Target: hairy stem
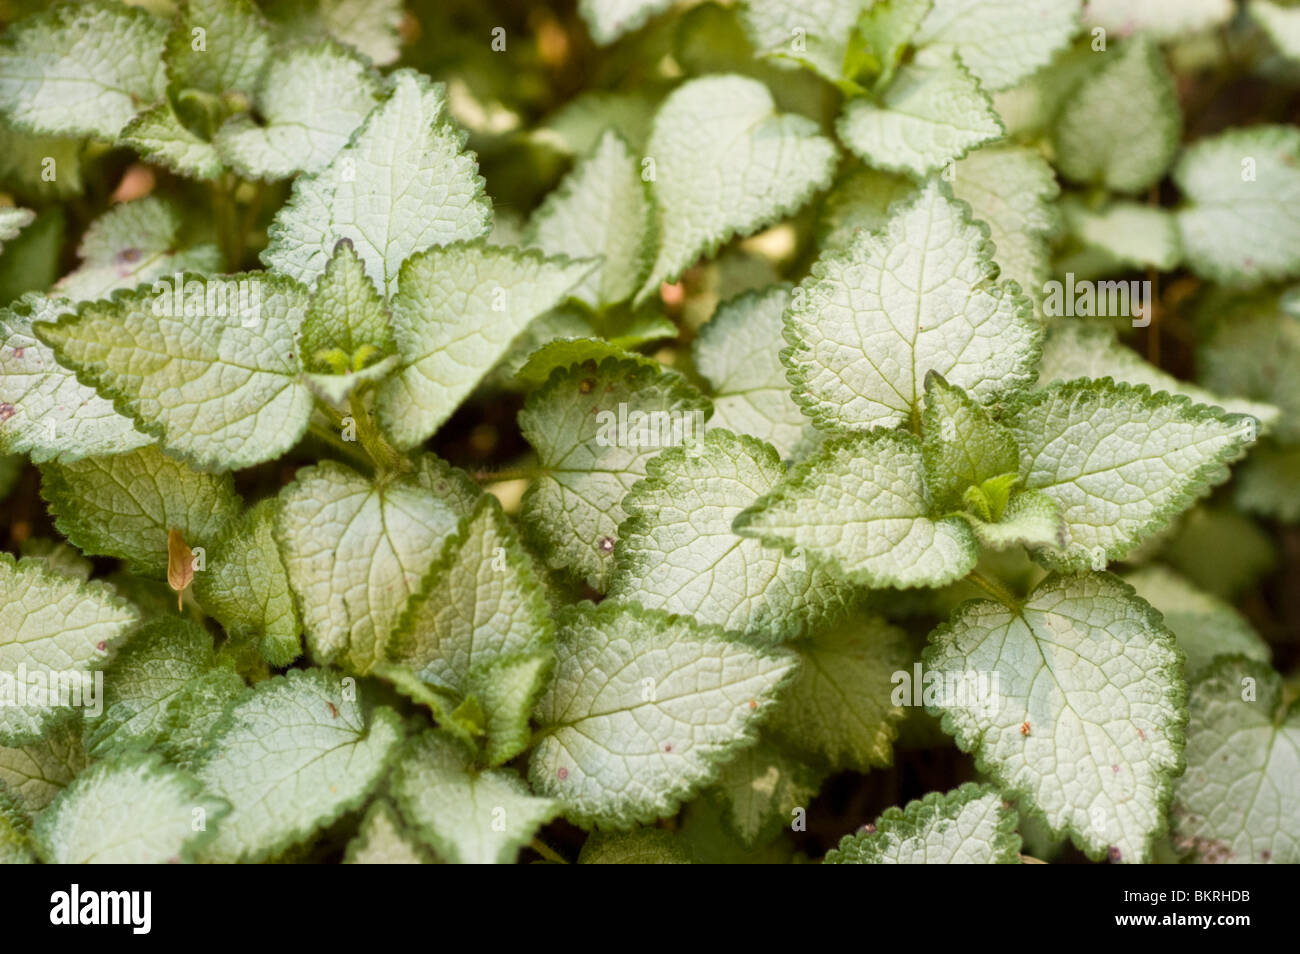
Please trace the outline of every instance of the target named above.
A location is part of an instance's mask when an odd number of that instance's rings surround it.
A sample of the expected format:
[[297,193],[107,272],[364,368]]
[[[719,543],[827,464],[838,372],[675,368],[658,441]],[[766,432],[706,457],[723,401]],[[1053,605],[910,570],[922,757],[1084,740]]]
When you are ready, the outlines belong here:
[[313,421],[309,428],[309,433],[347,457],[353,462],[358,464],[367,469],[373,467],[373,461],[360,449],[353,443],[343,440],[338,431],[319,422]]
[[392,446],[379,430],[364,403],[361,392],[355,391],[350,396],[349,403],[350,415],[356,426],[358,439],[369,456],[380,470],[387,472],[404,472],[412,469],[409,460]]

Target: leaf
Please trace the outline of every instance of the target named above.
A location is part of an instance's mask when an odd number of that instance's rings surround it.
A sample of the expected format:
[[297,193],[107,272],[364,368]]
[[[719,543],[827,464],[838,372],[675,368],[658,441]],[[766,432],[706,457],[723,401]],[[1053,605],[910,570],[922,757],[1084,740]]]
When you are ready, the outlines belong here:
[[795,751],[803,753],[834,770],[868,771],[872,768],[892,765],[892,745],[906,711],[896,703],[897,690],[890,691],[898,673],[907,671],[915,656],[905,633],[878,617],[856,615],[792,644],[801,661],[794,681],[769,725],[769,731]]
[[1007,88],[1046,65],[1077,31],[1079,0],[936,0],[913,40],[916,46],[955,54],[985,88],[991,91]]
[[540,123],[529,135],[530,139],[566,156],[581,156],[592,152],[606,129],[613,129],[635,151],[641,151],[649,135],[657,103],[653,97],[641,91],[624,92],[593,89],[581,93]]
[[[1174,81],[1157,46],[1139,38],[1120,45],[1094,74],[1085,79],[1066,103],[1053,129],[1053,144],[1061,174],[1078,183],[1101,185],[1114,192],[1137,193],[1149,187],[1163,175],[1177,151],[1181,127],[1181,118]],[[1123,129],[1112,120],[1119,110],[1135,124]],[[1131,128],[1142,128],[1142,136],[1131,135]]]
[[21,231],[35,219],[36,215],[32,210],[12,207],[0,207],[0,250],[3,250],[3,243],[15,238]]
[[473,512],[484,491],[466,471],[451,465],[434,454],[426,453],[420,457],[417,472],[421,484],[448,507],[458,519],[468,516]]
[[78,717],[50,727],[39,739],[14,747],[0,747],[0,784],[6,786],[30,813],[35,814],[51,802],[57,794],[85,769],[89,761],[82,743],[82,724]]
[[[211,837],[228,806],[204,793],[195,780],[151,753],[133,753],[114,760],[99,762],[81,775],[37,818],[32,838],[41,859],[49,864],[139,864],[190,861]],[[195,824],[202,817],[204,828]]]
[[1200,589],[1233,602],[1248,588],[1274,569],[1277,560],[1272,539],[1255,520],[1233,509],[1218,507],[1197,506],[1179,522],[1178,530],[1162,553],[1161,558]]
[[1252,286],[1300,274],[1300,184],[1300,131],[1293,127],[1264,125],[1228,131],[1197,142],[1183,153],[1173,171],[1175,181],[1187,200],[1177,214],[1186,263],[1195,273],[1210,280],[1234,286]]
[[258,862],[278,854],[360,804],[378,782],[401,737],[400,721],[392,709],[367,709],[336,675],[321,669],[293,670],[258,684],[251,695],[228,710],[216,728],[212,742],[193,770],[209,791],[231,803],[232,811],[222,822],[214,840],[204,848],[200,859],[208,863]]
[[351,373],[363,370],[370,356],[379,357],[395,351],[390,315],[383,299],[366,276],[363,263],[349,240],[343,239],[338,244],[314,291],[303,321],[300,346],[304,367],[317,372]]
[[447,502],[430,492],[430,468],[424,464],[415,476],[376,484],[339,463],[328,461],[299,471],[294,482],[281,492],[276,534],[306,633],[308,648],[314,660],[322,664],[338,660],[362,674],[385,657],[389,641],[407,601],[423,579],[443,540],[455,531],[459,517]]
[[909,802],[905,809],[889,808],[867,831],[845,836],[824,861],[828,864],[1019,864],[1021,840],[1016,831],[1018,817],[1015,811],[1006,806],[998,792],[990,786],[968,783],[948,793],[931,792],[922,799]]
[[126,750],[152,748],[164,733],[170,706],[191,682],[212,668],[214,661],[213,638],[200,627],[180,619],[162,617],[145,624],[113,661],[106,675],[101,715],[87,719],[86,748],[95,759]]
[[288,32],[308,38],[318,38],[323,34],[350,45],[379,66],[391,65],[400,55],[403,7],[401,0],[274,0],[269,7],[272,17],[283,24]]
[[[726,5],[710,3],[685,7],[673,24],[672,57],[687,76],[730,73],[756,77],[768,84],[782,103],[789,104],[794,111],[809,114],[807,107],[820,96],[823,89],[820,79],[802,71],[791,69],[795,64],[775,59],[754,61],[759,53],[746,35],[739,4]],[[794,35],[786,34],[793,41]]]
[[638,828],[626,833],[613,833],[593,832],[584,843],[578,859],[578,864],[689,864],[694,863],[689,851],[674,833],[656,828]]
[[573,296],[597,311],[628,299],[636,290],[654,252],[651,212],[646,186],[641,181],[639,163],[617,131],[609,130],[603,134],[590,155],[581,160],[532,215],[526,234],[528,244],[549,255],[563,255],[575,259],[603,256],[604,262],[573,291]]
[[14,125],[26,131],[51,135],[88,135],[112,141],[141,106],[159,100],[165,91],[165,73],[162,55],[166,22],[145,12],[109,2],[57,5],[10,28],[0,48],[0,108]]
[[794,667],[791,655],[728,637],[721,631],[655,612],[607,605],[566,610],[560,617],[554,678],[535,714],[541,726],[529,766],[533,790],[564,803],[566,815],[579,825],[623,830],[673,814],[684,800],[715,779],[727,757],[752,743],[754,721],[765,716]]
[[639,29],[652,17],[670,7],[673,0],[580,0],[578,7],[593,39],[598,45],[604,46],[613,42],[623,35]]
[[[1113,330],[1102,324],[1079,321],[1060,321],[1048,328],[1038,382],[1044,386],[1081,377],[1091,378],[1110,377],[1125,384],[1146,386],[1152,390],[1185,396],[1196,403],[1222,407],[1235,414],[1250,415],[1258,419],[1262,432],[1282,424],[1278,407],[1257,401],[1228,397],[1179,379],[1144,361],[1137,353],[1120,342]],[[1255,394],[1246,380],[1225,374],[1222,380],[1215,380],[1213,361],[1209,363],[1211,380],[1227,394]],[[1269,337],[1269,346],[1276,353],[1282,350],[1284,342]],[[1226,352],[1226,346],[1224,353],[1235,366],[1242,355],[1241,351]],[[1256,377],[1254,370],[1247,370],[1247,379]],[[1238,338],[1233,344],[1243,348],[1244,342]],[[1249,361],[1241,361],[1239,367],[1246,369]],[[1228,332],[1224,338],[1235,337],[1235,332]]]
[[90,705],[96,689],[90,674],[122,644],[140,620],[138,611],[101,582],[87,583],[53,571],[42,561],[29,559],[17,560],[7,553],[0,553],[0,589],[7,597],[0,610],[0,744],[12,747],[34,741],[51,725],[75,713],[74,705]]
[[387,682],[394,691],[417,705],[426,707],[440,728],[474,751],[478,750],[486,732],[484,712],[476,697],[459,703],[454,695],[423,681],[409,666],[394,663],[382,662],[373,666],[369,674]]
[[963,493],[963,501],[967,509],[967,516],[974,515],[984,521],[999,521],[1007,507],[1012,489],[1020,480],[1013,471],[995,476],[976,485],[968,486]]
[[247,178],[271,181],[289,177],[299,172],[320,173],[348,141],[380,99],[380,78],[356,55],[329,40],[277,51],[257,87],[256,102],[261,124],[242,114],[230,118],[218,129],[213,141],[221,160]]
[[1267,0],[1250,0],[1247,6],[1250,16],[1267,34],[1284,57],[1293,60],[1300,60],[1300,13],[1292,9],[1288,9]]
[[747,0],[740,8],[740,16],[750,41],[757,51],[779,63],[788,60],[799,63],[831,82],[837,82],[842,78],[845,59],[860,15],[868,4],[859,0],[812,0],[795,6],[784,0]]
[[206,611],[218,621],[228,633],[247,632],[255,636],[262,655],[271,666],[282,667],[291,664],[302,652],[301,638],[302,625],[295,607],[286,569],[276,543],[273,529],[281,506],[277,499],[260,501],[244,515],[230,524],[208,549],[205,569],[195,577],[194,594]]
[[511,343],[532,319],[554,308],[595,264],[543,257],[535,251],[520,251],[477,243],[430,250],[413,257],[403,266],[393,304],[393,324],[402,367],[380,386],[377,398],[379,421],[390,438],[401,448],[414,447],[432,436],[480,381],[507,352]]
[[[519,383],[529,388],[536,388],[544,385],[555,371],[590,362],[597,364],[608,358],[635,363],[653,370],[661,366],[654,358],[628,351],[602,338],[556,338],[531,353],[519,369],[515,377]],[[530,328],[535,326],[547,316],[541,316]]]
[[81,194],[84,188],[81,164],[82,141],[78,138],[40,136],[20,131],[0,119],[0,181],[6,189],[25,201],[34,202],[68,198]]
[[29,837],[30,822],[20,803],[3,788],[0,788],[0,865],[17,864],[35,864],[35,859]]
[[115,556],[127,561],[133,571],[164,579],[168,562],[167,538],[171,529],[176,527],[193,546],[208,546],[239,513],[240,502],[230,477],[201,473],[163,454],[155,447],[146,447],[125,454],[91,458],[68,464],[48,463],[42,467],[42,495],[48,503],[57,528],[87,556]]
[[206,469],[238,469],[278,457],[296,444],[307,428],[313,398],[300,379],[301,364],[295,340],[308,301],[304,290],[291,282],[258,273],[229,277],[186,276],[116,297],[111,303],[89,302],[56,323],[36,328],[37,336],[54,348],[56,355],[136,422],[141,429],[158,437],[166,449]]
[[874,587],[940,586],[963,576],[974,567],[979,551],[966,521],[956,516],[932,517],[933,505],[923,479],[923,459],[920,441],[908,433],[881,430],[827,441],[816,454],[796,465],[785,479],[734,520],[737,535],[756,538],[768,545],[805,552],[812,561],[823,561],[834,573],[854,583]]
[[645,153],[654,161],[652,193],[658,218],[659,249],[654,263],[636,298],[637,304],[658,291],[662,282],[675,280],[701,256],[711,256],[730,237],[748,234],[797,210],[813,193],[829,184],[837,156],[833,143],[818,134],[816,124],[802,116],[777,113],[770,93],[761,82],[732,74],[689,80],[671,93],[659,109]]
[[993,550],[1001,550],[1016,546],[1063,548],[1066,544],[1066,527],[1058,503],[1041,491],[1027,490],[1011,494],[1001,515],[994,519],[985,519],[980,515],[968,513],[964,514],[981,546]]
[[1236,505],[1246,512],[1275,518],[1287,523],[1300,522],[1300,493],[1296,492],[1300,484],[1300,448],[1290,447],[1283,448],[1272,444],[1266,444],[1256,451],[1242,467],[1235,494]]
[[1105,379],[1067,381],[1016,399],[1004,419],[1020,446],[1020,473],[1026,489],[1041,490],[1060,505],[1067,529],[1067,549],[1040,554],[1055,569],[1081,569],[1105,560],[1120,559],[1228,476],[1227,463],[1240,456],[1252,430],[1249,420],[1183,398]]
[[922,176],[942,168],[981,144],[1001,138],[1005,129],[980,85],[958,61],[932,58],[904,65],[877,102],[867,98],[850,98],[836,126],[840,138],[861,158],[873,167]]
[[1060,194],[1052,168],[1037,150],[1014,146],[994,145],[975,150],[953,166],[951,186],[955,197],[970,204],[972,217],[988,225],[990,238],[995,247],[994,257],[1001,277],[1016,280],[1027,296],[1037,299],[1048,272],[1048,239],[1056,228],[1057,213],[1053,203]]
[[674,372],[645,367],[633,362],[606,359],[593,369],[590,363],[555,372],[548,383],[530,396],[518,418],[522,434],[536,450],[541,474],[530,484],[522,503],[522,517],[527,533],[551,569],[567,568],[571,575],[602,591],[608,583],[619,525],[627,517],[620,503],[633,484],[646,473],[646,462],[663,449],[701,436],[710,404]]
[[996,422],[985,408],[975,402],[963,391],[948,384],[941,375],[931,372],[925,380],[926,405],[922,418],[922,453],[926,486],[936,506],[942,509],[959,508],[966,488],[975,487],[996,476],[1016,471],[1019,461],[1019,453],[1013,436],[1006,427]]
[[615,571],[610,580],[608,600],[692,617],[698,622],[773,641],[797,636],[843,614],[853,600],[852,591],[821,568],[752,539],[738,537],[732,530],[733,520],[783,478],[785,471],[774,448],[758,440],[713,428],[697,443],[666,450],[647,464],[647,478],[634,485],[621,504],[629,517],[619,528]]
[[[551,655],[552,626],[545,592],[533,569],[531,557],[518,541],[495,498],[484,494],[471,515],[462,519],[455,535],[448,539],[405,609],[390,648],[390,659],[410,667],[422,680],[463,700],[474,698],[485,708],[488,762],[497,765],[517,755],[529,744],[528,717],[542,688],[541,679]],[[536,661],[530,666],[518,657]]]
[[[337,410],[343,415],[341,422],[347,427],[347,418],[357,419],[352,414],[352,402],[383,382],[396,370],[399,364],[399,357],[394,353],[366,365],[359,371],[346,371],[342,373],[304,373],[303,382],[309,391],[322,402]],[[364,347],[360,353],[364,362],[375,353]],[[342,353],[336,350],[329,356],[336,361]]]
[[827,253],[813,268],[813,275],[798,287],[785,319],[789,350],[783,353],[796,399],[819,427],[829,430],[889,426],[919,415],[924,376],[933,369],[981,402],[1031,383],[1041,348],[1041,331],[1033,317],[1031,305],[1014,282],[998,282],[985,227],[971,223],[966,206],[952,199],[948,186],[932,179],[908,205],[895,207],[887,228],[876,234],[859,234],[846,250]]
[[1186,659],[1185,671],[1193,680],[1203,674],[1220,656],[1239,655],[1268,664],[1271,654],[1269,648],[1244,617],[1229,603],[1194,586],[1181,576],[1162,566],[1153,564],[1138,569],[1123,577],[1134,588],[1138,596],[1148,602],[1163,615],[1165,624],[1174,634],[1179,647]]
[[192,680],[179,690],[167,705],[161,724],[161,731],[156,744],[157,750],[173,763],[187,770],[192,768],[225,712],[237,700],[250,692],[242,677],[232,669],[219,665]]
[[1289,314],[1279,309],[1256,313],[1252,310],[1219,324],[1200,340],[1197,355],[1201,381],[1216,393],[1239,395],[1252,400],[1225,401],[1217,399],[1203,402],[1219,404],[1234,411],[1252,414],[1283,443],[1290,445],[1300,443],[1300,379],[1288,369],[1300,368],[1300,316]]
[[421,864],[432,863],[426,851],[410,837],[392,805],[384,800],[376,800],[368,811],[358,833],[348,845],[344,864]]
[[724,766],[717,784],[717,792],[725,803],[727,823],[748,847],[770,840],[795,819],[799,810],[805,810],[820,789],[824,771],[791,755],[781,746],[760,737],[758,744],[743,751]]
[[1010,608],[987,600],[968,601],[957,608],[949,622],[934,631],[922,659],[926,671],[944,674],[945,681],[973,673],[996,675],[991,698],[966,707],[949,700],[926,708],[943,717],[943,727],[1010,798],[1023,798],[1022,806],[1043,819],[1056,837],[1067,833],[1084,852],[1095,859],[1111,849],[1112,859],[1138,864],[1149,860],[1151,840],[1162,830],[1173,781],[1182,769],[1183,730],[1186,723],[1185,688],[1181,676],[1182,656],[1157,613],[1120,580],[1106,573],[1047,578],[1023,603]]
[[1231,0],[1146,0],[1139,5],[1126,0],[1088,0],[1084,12],[1084,27],[1101,26],[1112,32],[1125,33],[1142,32],[1162,41],[1209,30],[1224,23],[1232,18],[1235,8]]
[[162,277],[172,278],[177,271],[213,272],[221,270],[221,254],[213,243],[192,244],[183,240],[183,217],[174,204],[153,195],[114,206],[93,221],[83,236],[77,251],[82,262],[79,267],[59,280],[54,287],[58,295],[76,302],[107,298],[117,289],[130,289]]
[[676,836],[684,851],[688,852],[693,863],[719,865],[756,864],[765,865],[798,863],[807,859],[795,856],[788,839],[783,837],[749,848],[731,829],[726,820],[726,809],[713,799],[699,798],[687,805],[683,812],[676,831]]
[[216,148],[208,141],[197,135],[186,126],[167,101],[138,113],[120,132],[120,142],[135,149],[146,161],[163,166],[180,175],[200,179],[215,179],[223,173],[224,167]]
[[61,268],[68,222],[68,213],[63,207],[50,207],[38,213],[33,222],[16,238],[7,244],[5,254],[0,257],[0,301],[10,302],[28,293],[45,291],[53,285]]
[[850,63],[863,65],[867,71],[876,75],[875,88],[879,89],[890,83],[900,62],[920,25],[933,8],[933,0],[889,0],[869,7],[859,17],[856,32],[862,46],[856,49],[852,39],[841,72],[850,80],[857,71],[848,69]]
[[1300,709],[1293,700],[1288,706],[1282,679],[1266,664],[1237,657],[1218,660],[1191,688],[1186,752],[1187,772],[1176,784],[1172,813],[1176,846],[1192,850],[1192,860],[1201,863],[1260,863],[1293,864],[1300,860],[1300,844],[1295,836],[1300,819],[1294,795],[1300,782]]
[[[51,349],[34,336],[34,324],[53,320],[74,306],[62,300],[32,293],[0,313],[0,405],[12,405],[13,414],[0,413],[0,447],[28,453],[38,463],[53,459],[69,462],[88,456],[123,452],[154,442],[88,386],[77,381],[73,372],[58,364]],[[118,205],[92,223],[77,250],[84,263],[57,283],[56,292],[75,300],[107,297],[116,288],[129,288],[178,268],[216,269],[220,254],[208,243],[179,249],[180,217],[170,203],[151,197]]]
[[277,214],[268,231],[270,242],[260,258],[269,267],[302,283],[314,286],[340,239],[349,239],[366,265],[367,274],[385,296],[396,291],[400,266],[417,251],[483,236],[489,229],[491,210],[472,154],[462,152],[464,137],[448,121],[444,88],[407,69],[389,76],[389,93],[321,172],[295,180],[292,196]]
[[151,438],[135,429],[130,420],[116,413],[111,404],[57,363],[53,352],[32,334],[35,322],[56,317],[67,306],[34,292],[0,312],[0,450],[29,454],[36,464],[54,460],[73,462],[89,456],[129,451],[153,442]]
[[776,286],[760,292],[748,292],[724,302],[699,332],[693,349],[696,367],[714,388],[714,415],[709,425],[756,437],[772,444],[783,458],[789,458],[812,427],[792,399],[779,352],[782,345],[783,313],[792,299],[787,286]]
[[534,797],[513,769],[476,769],[458,742],[440,732],[426,732],[411,740],[395,767],[390,789],[404,816],[414,823],[418,836],[440,856],[455,864],[513,864],[520,848],[527,844],[537,829],[557,815],[561,806],[552,799]]
[[94,569],[92,562],[80,554],[77,549],[69,544],[41,538],[29,538],[21,542],[19,549],[20,556],[40,559],[50,569],[69,577],[83,581],[88,580]]
[[1173,214],[1165,210],[1132,202],[1116,201],[1101,211],[1093,211],[1077,201],[1063,205],[1071,232],[1084,244],[1103,251],[1120,264],[1140,268],[1151,267],[1163,270],[1171,270],[1178,265],[1182,254],[1177,221]]
[[171,88],[178,93],[188,90],[198,90],[217,95],[233,91],[253,91],[264,64],[272,54],[270,29],[253,0],[187,0],[167,37],[164,56]]
[[907,177],[862,166],[840,179],[823,201],[820,212],[819,227],[820,246],[824,249],[839,248],[849,245],[856,235],[865,232],[875,232],[887,224],[891,207],[897,202],[914,196],[917,190],[916,182]]
[[469,702],[477,702],[483,712],[485,742],[483,757],[487,764],[494,766],[505,762],[527,749],[532,741],[529,717],[544,688],[553,663],[553,657],[549,645],[543,650],[537,650],[498,660],[471,674],[468,682]]

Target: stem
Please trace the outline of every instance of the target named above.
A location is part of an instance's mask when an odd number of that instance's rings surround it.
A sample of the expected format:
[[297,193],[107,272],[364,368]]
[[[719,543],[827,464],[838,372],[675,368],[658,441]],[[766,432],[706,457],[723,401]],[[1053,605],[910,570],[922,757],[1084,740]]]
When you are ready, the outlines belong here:
[[354,463],[358,463],[367,468],[373,467],[373,461],[352,443],[342,440],[341,436],[332,429],[313,422],[309,428],[309,433],[351,459]]
[[539,838],[533,838],[529,846],[538,854],[547,860],[555,863],[564,864],[568,864],[567,860],[560,855],[544,843]]
[[1014,611],[1019,612],[1020,603],[1008,587],[1000,582],[984,575],[976,570],[972,570],[965,579],[984,590],[996,600]]
[[349,398],[349,407],[351,416],[357,427],[357,435],[366,452],[380,470],[402,472],[410,470],[410,461],[390,445],[375,425],[371,416],[365,406],[360,393],[353,391]]

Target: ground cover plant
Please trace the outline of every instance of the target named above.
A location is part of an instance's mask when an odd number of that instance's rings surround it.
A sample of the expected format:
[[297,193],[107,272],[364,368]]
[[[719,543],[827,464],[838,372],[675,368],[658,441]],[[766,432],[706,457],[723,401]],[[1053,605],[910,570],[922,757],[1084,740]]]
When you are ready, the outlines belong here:
[[495,2],[476,0],[95,0],[0,3],[0,859],[7,862],[690,863],[1297,863],[1300,849],[1300,6],[1267,0],[826,0]]

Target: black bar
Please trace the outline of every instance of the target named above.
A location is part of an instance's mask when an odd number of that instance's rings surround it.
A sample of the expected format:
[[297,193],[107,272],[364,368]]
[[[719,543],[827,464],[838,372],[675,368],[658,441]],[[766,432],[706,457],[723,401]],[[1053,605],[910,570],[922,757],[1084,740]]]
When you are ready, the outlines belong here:
[[[927,941],[970,938],[977,913],[981,930],[1085,939],[1129,934],[1180,939],[1194,932],[1230,943],[1244,932],[1289,930],[1294,924],[1294,890],[1286,873],[1269,866],[993,866],[987,869],[933,866],[849,871],[846,865],[818,876],[806,866],[789,866],[799,877],[777,884],[769,872],[751,882],[739,871],[700,877],[677,867],[676,883],[655,875],[651,884],[635,873],[561,882],[553,865],[532,865],[533,875],[514,883],[474,884],[472,872],[453,872],[445,866],[361,871],[351,866],[291,866],[116,868],[33,866],[7,869],[0,877],[0,896],[6,900],[6,940],[100,935],[129,945],[146,940],[235,940],[287,938],[304,947],[313,942],[336,944],[352,937],[372,944],[409,929],[432,942],[457,926],[479,932],[488,943],[512,943],[488,933],[530,925],[543,933],[572,926],[572,941],[595,940],[598,924],[646,917],[677,938],[706,911],[719,931],[762,934],[773,917],[838,924],[837,933],[856,919],[871,934],[884,922],[924,924]],[[149,932],[138,932],[128,915],[117,925],[53,924],[60,891],[69,901],[73,883],[82,902],[93,892],[149,892]]]

